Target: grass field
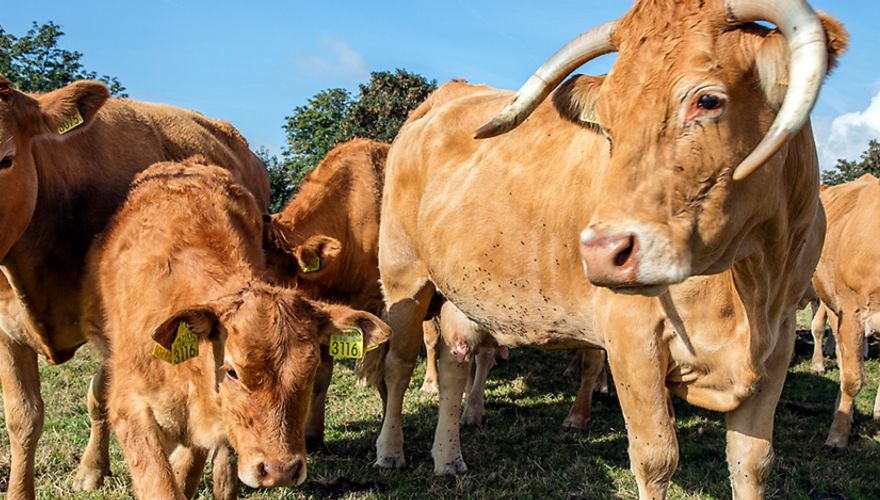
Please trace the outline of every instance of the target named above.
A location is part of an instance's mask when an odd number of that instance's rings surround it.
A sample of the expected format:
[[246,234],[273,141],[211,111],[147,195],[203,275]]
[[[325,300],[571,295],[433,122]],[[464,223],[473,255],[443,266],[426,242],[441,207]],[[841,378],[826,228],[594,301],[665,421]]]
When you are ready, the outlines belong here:
[[[437,414],[435,399],[417,392],[424,374],[424,361],[420,362],[406,400],[404,419],[408,468],[398,473],[373,469],[374,444],[380,424],[380,399],[373,389],[356,387],[354,374],[347,365],[338,364],[329,398],[326,450],[309,457],[309,477],[301,488],[263,491],[243,490],[249,498],[416,498],[433,497],[580,498],[637,497],[636,483],[628,470],[627,445],[622,416],[615,395],[596,397],[589,433],[561,432],[561,424],[575,395],[576,386],[560,376],[570,360],[570,354],[517,349],[491,372],[487,390],[486,417],[483,427],[463,429],[462,448],[470,472],[456,479],[433,477],[430,451]],[[866,383],[857,401],[853,438],[845,456],[831,456],[821,448],[831,421],[838,374],[834,361],[826,359],[827,377],[818,377],[809,373],[810,338],[802,332],[777,413],[775,445],[777,457],[767,496],[790,498],[880,498],[880,434],[870,415],[880,376],[880,362],[869,360]],[[70,362],[59,367],[41,366],[47,420],[37,455],[37,493],[40,498],[71,497],[70,488],[80,453],[87,440],[88,428],[84,394],[90,376],[96,366],[96,358],[85,348]],[[674,498],[725,498],[730,496],[725,455],[723,415],[698,409],[675,400],[681,459],[669,495]],[[116,441],[112,444],[113,474],[101,491],[80,498],[130,498],[128,474]],[[4,491],[9,469],[8,441],[4,431],[0,443],[0,488]],[[209,473],[198,496],[210,497]],[[809,316],[802,315],[799,322],[803,325]]]

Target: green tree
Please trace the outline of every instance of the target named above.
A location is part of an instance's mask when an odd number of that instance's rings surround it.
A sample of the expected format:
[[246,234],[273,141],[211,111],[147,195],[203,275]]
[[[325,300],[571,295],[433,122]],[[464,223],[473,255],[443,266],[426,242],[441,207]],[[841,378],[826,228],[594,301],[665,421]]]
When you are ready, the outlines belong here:
[[346,89],[336,88],[326,89],[313,96],[305,105],[296,107],[283,126],[287,137],[287,145],[282,154],[282,165],[291,189],[278,188],[287,196],[292,195],[306,174],[315,168],[331,149],[342,142],[358,137],[389,143],[393,140],[411,111],[424,101],[436,87],[436,82],[419,75],[399,69],[392,72],[372,72],[369,82],[360,85],[357,98],[353,98]]
[[77,51],[72,51],[59,47],[59,39],[65,34],[59,26],[51,21],[39,26],[36,21],[24,36],[18,37],[7,32],[0,25],[0,75],[4,76],[14,83],[20,90],[27,92],[47,92],[64,86],[78,79],[97,79],[106,83],[114,95],[125,97],[125,88],[117,78],[105,75],[99,76],[93,71],[88,71],[83,68],[81,61],[83,54]]
[[861,154],[860,160],[856,161],[849,161],[839,158],[833,170],[829,170],[822,173],[822,183],[829,185],[834,185],[855,180],[865,174],[871,174],[880,178],[880,141],[876,140],[871,140],[868,145],[868,149]]
[[287,171],[281,161],[264,146],[253,152],[263,163],[268,173],[270,184],[270,192],[269,209],[270,213],[276,213],[282,208],[287,199],[292,195],[293,187],[290,182]]

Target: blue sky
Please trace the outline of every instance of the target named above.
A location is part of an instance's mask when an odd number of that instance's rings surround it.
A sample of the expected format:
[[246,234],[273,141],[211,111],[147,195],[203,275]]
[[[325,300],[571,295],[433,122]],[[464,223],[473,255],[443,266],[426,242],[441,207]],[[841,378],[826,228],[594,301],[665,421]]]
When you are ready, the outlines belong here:
[[[22,36],[33,22],[55,21],[65,30],[62,46],[83,52],[85,68],[118,77],[134,99],[174,104],[233,122],[255,147],[265,146],[277,153],[284,146],[283,119],[316,92],[332,86],[354,90],[373,71],[402,67],[442,82],[456,77],[501,88],[518,88],[539,64],[569,39],[594,25],[620,17],[632,4],[626,0],[533,2],[449,0],[445,2],[403,1],[270,2],[154,0],[149,2],[29,0],[4,10],[1,26],[9,32]],[[839,68],[827,81],[813,115],[822,166],[831,166],[837,157],[857,158],[871,137],[880,137],[880,14],[876,0],[812,0],[810,5],[834,14],[850,31],[851,45]],[[607,55],[584,68],[583,72],[604,73],[614,59]]]

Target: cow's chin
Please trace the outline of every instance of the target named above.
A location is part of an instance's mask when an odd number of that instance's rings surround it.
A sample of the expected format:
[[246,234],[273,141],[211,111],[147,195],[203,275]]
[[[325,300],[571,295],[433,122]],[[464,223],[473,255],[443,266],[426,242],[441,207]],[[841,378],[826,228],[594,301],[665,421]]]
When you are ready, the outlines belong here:
[[667,284],[661,284],[657,285],[630,286],[616,287],[608,287],[616,293],[627,295],[639,295],[651,297],[656,297],[661,295],[667,291],[670,286]]

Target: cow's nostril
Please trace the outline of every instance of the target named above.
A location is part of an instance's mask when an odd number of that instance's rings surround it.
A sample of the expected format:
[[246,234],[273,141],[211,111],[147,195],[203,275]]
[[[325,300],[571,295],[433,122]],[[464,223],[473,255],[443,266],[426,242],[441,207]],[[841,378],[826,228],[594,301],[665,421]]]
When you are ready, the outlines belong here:
[[265,462],[260,462],[257,467],[257,471],[260,478],[265,478],[268,474],[268,473]]
[[631,235],[628,240],[628,244],[618,252],[615,256],[613,260],[615,266],[620,267],[624,266],[630,259],[634,252],[635,246],[635,241],[634,236]]

